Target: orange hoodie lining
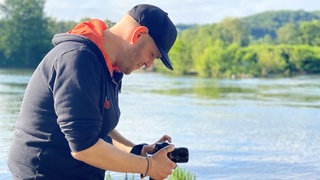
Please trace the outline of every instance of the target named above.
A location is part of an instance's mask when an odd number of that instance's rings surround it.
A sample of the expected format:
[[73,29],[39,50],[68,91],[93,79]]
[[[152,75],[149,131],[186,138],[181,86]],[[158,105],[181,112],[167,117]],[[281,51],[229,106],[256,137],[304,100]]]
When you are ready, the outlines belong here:
[[102,21],[97,19],[93,19],[79,24],[69,31],[66,33],[82,35],[86,37],[95,43],[98,47],[102,53],[106,62],[108,69],[112,77],[114,71],[119,71],[119,68],[112,64],[107,54],[103,48],[102,43],[103,45],[103,31],[105,31],[107,29],[107,25]]

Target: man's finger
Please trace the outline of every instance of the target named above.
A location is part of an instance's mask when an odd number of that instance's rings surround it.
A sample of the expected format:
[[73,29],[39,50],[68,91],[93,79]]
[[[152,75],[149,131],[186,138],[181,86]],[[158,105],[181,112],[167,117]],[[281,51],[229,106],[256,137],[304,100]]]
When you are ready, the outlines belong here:
[[172,138],[170,137],[171,136],[165,135],[159,139],[158,142],[162,142],[167,141],[170,143],[172,142]]
[[172,152],[174,150],[174,146],[175,145],[171,144],[169,145],[164,148],[166,152],[167,153]]

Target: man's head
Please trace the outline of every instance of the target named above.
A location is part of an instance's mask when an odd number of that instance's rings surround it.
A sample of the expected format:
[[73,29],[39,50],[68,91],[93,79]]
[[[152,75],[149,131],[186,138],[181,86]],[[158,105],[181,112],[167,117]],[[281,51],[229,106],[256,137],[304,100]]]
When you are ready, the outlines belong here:
[[171,62],[168,56],[168,53],[175,41],[177,36],[177,31],[174,25],[170,19],[169,20],[168,14],[159,8],[155,6],[146,4],[136,5],[132,10],[129,11],[129,15],[137,21],[140,25],[148,28],[148,32],[154,41],[159,50],[161,54],[161,59],[164,64],[168,69],[173,70]]

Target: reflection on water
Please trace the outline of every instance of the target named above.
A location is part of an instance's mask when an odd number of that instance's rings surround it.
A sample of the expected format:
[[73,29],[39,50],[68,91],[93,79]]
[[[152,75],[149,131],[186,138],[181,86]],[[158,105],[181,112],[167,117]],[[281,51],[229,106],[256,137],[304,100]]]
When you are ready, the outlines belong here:
[[[144,74],[137,73],[124,77],[123,88],[120,97],[120,105],[123,112],[117,129],[135,142],[140,143],[144,142],[152,143],[165,133],[172,136],[176,146],[187,146],[190,151],[190,161],[186,164],[179,164],[184,168],[195,173],[198,179],[317,179],[320,171],[320,85],[319,76],[303,76],[291,78],[267,79],[239,79],[235,80],[223,79],[209,79],[190,77],[170,77],[153,73]],[[6,165],[6,159],[15,120],[18,113],[24,90],[31,75],[31,71],[0,71],[0,179],[10,177]],[[113,174],[123,177],[123,174]]]
[[189,78],[190,83],[175,82],[173,88],[163,89],[156,89],[152,92],[163,94],[166,94],[174,96],[178,96],[182,95],[189,96],[195,96],[199,98],[234,100],[246,100],[270,102],[274,103],[282,101],[283,105],[294,106],[311,107],[320,108],[320,95],[319,97],[320,82],[315,82],[313,78],[317,79],[319,76],[300,76],[300,77],[281,79],[248,79],[232,80],[228,79],[222,80],[218,80],[194,78]]

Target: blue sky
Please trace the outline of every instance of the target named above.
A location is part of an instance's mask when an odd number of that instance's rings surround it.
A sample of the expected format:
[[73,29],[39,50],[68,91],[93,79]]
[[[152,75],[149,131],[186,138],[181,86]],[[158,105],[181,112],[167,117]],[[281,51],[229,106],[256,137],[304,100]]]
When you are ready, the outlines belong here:
[[189,24],[194,23],[201,23],[199,24],[218,22],[227,17],[242,17],[269,10],[302,10],[309,11],[320,10],[320,0],[47,0],[46,9],[45,8],[47,15],[52,16],[60,20],[79,20],[83,17],[87,17],[105,19],[107,18],[113,21],[116,21],[120,19],[124,13],[131,9],[134,5],[144,3],[153,4],[159,6],[168,13],[174,23],[185,23]]
[[[96,18],[103,19],[107,18],[115,22],[120,19],[122,15],[133,7],[134,5],[144,3],[153,4],[159,6],[168,13],[174,23],[184,23],[188,24],[197,23],[203,24],[208,23],[218,22],[227,17],[243,17],[265,11],[270,10],[302,10],[309,11],[320,10],[320,0],[46,0],[46,4],[45,11],[48,16],[54,17],[58,20],[79,20],[84,17]],[[5,0],[0,0],[1,3]]]

